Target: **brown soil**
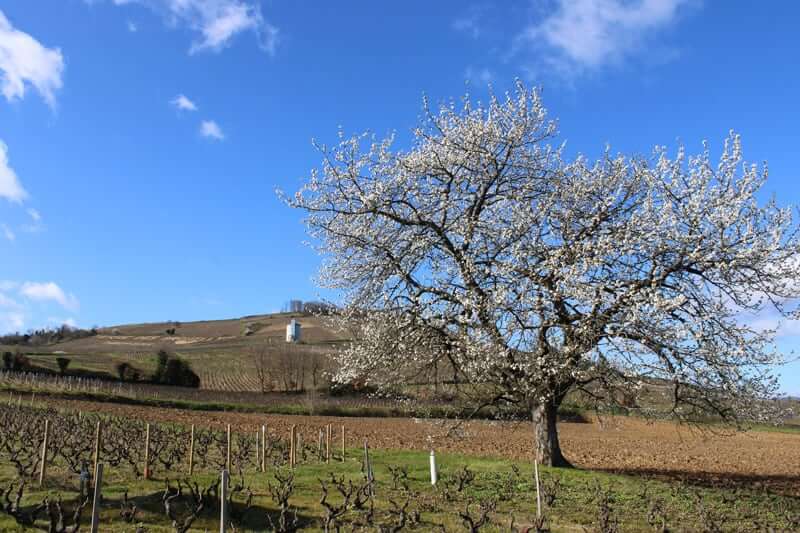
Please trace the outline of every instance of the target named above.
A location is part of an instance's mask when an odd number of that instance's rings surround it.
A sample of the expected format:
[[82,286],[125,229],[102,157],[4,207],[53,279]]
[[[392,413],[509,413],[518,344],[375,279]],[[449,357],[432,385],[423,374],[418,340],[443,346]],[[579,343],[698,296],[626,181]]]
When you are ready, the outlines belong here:
[[[561,443],[565,455],[575,466],[590,469],[685,480],[692,483],[707,485],[737,485],[768,488],[800,496],[800,434],[762,431],[727,434],[692,429],[665,422],[648,422],[634,418],[614,417],[588,423],[559,423]],[[236,431],[253,431],[263,423],[278,435],[288,435],[290,425],[296,425],[301,435],[313,441],[321,427],[329,423],[334,424],[334,442],[339,443],[340,427],[346,425],[349,446],[357,446],[367,439],[373,448],[427,450],[431,439],[438,451],[530,460],[532,434],[528,424],[478,421],[466,423],[456,429],[456,435],[444,436],[452,426],[431,421],[399,418],[349,418],[210,412],[131,406],[59,399],[51,401],[57,406],[86,411],[100,411],[153,422],[173,422],[221,428],[230,423]]]

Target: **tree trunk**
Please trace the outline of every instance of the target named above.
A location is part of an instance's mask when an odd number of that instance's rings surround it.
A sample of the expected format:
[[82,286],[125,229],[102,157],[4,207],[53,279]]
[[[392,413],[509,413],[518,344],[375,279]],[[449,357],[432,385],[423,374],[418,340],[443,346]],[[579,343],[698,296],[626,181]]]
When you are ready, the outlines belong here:
[[532,419],[534,430],[535,444],[535,451],[539,464],[547,466],[568,467],[572,466],[565,458],[562,454],[559,443],[557,427],[557,414],[558,404],[554,399],[542,404],[536,405],[532,408]]

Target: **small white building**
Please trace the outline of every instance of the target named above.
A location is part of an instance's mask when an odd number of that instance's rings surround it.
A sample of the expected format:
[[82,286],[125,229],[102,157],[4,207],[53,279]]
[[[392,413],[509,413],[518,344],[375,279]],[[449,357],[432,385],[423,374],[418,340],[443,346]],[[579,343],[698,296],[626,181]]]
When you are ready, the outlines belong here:
[[286,328],[286,342],[289,343],[295,342],[299,342],[301,337],[301,324],[294,319],[293,318]]

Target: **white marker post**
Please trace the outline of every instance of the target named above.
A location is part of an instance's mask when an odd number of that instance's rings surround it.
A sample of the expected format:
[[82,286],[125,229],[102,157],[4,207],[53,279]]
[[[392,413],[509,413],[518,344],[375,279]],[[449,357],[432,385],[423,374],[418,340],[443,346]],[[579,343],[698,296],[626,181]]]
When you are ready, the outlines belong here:
[[435,452],[431,449],[430,456],[430,468],[431,484],[436,485],[438,479],[437,476],[437,469],[435,456]]

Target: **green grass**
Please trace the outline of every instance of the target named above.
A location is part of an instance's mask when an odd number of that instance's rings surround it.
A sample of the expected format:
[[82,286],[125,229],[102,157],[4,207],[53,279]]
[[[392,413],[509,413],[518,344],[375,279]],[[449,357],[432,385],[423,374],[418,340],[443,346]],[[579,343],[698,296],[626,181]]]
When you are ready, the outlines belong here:
[[[598,516],[597,490],[611,494],[611,516],[622,525],[622,531],[653,531],[646,520],[652,502],[661,502],[669,517],[668,525],[690,531],[702,530],[705,519],[722,525],[725,531],[753,531],[757,523],[773,525],[777,530],[791,530],[784,513],[800,514],[800,502],[796,499],[768,494],[757,490],[700,489],[653,480],[579,470],[561,470],[541,468],[541,478],[548,486],[556,477],[561,483],[554,505],[545,510],[554,531],[581,531],[583,526],[592,527]],[[399,503],[411,500],[410,509],[420,509],[423,523],[415,529],[428,532],[440,523],[450,531],[465,531],[458,514],[471,501],[492,500],[497,502],[497,511],[491,514],[492,526],[481,531],[507,531],[513,514],[516,524],[530,524],[535,516],[535,495],[531,465],[496,459],[457,455],[437,456],[441,476],[438,488],[430,486],[427,452],[371,451],[376,482],[375,497],[376,516],[383,522],[391,499]],[[131,479],[112,469],[106,472],[100,531],[118,532],[136,529],[120,519],[119,508],[125,490],[140,510],[136,517],[150,532],[172,531],[164,515],[161,497],[165,484],[163,472],[156,472],[153,480]],[[345,463],[334,461],[329,465],[314,460],[295,469],[295,490],[290,502],[298,511],[308,531],[319,531],[321,516],[319,479],[326,479],[331,471],[352,480],[361,480],[361,450],[352,449]],[[255,494],[252,508],[239,518],[240,531],[265,531],[267,514],[277,511],[267,492],[267,483],[273,480],[271,474],[248,472],[244,478]],[[64,495],[66,502],[74,498],[77,483],[73,477],[53,467],[44,488],[26,492],[25,503],[31,506],[46,496]],[[410,492],[393,488],[388,466],[408,466]],[[217,530],[218,507],[208,508],[194,525],[193,530]],[[475,475],[475,480],[460,493],[448,481],[466,465]],[[10,517],[0,513],[0,531],[37,531],[19,527]],[[202,485],[210,483],[215,475],[206,471],[192,478]],[[3,486],[15,476],[10,468],[2,465],[0,472]],[[351,512],[349,519],[360,519],[364,513]],[[87,506],[83,522],[87,524],[90,512]],[[332,492],[332,502],[338,502],[339,498]],[[519,468],[519,474],[514,473],[512,466]],[[239,505],[233,510],[238,514],[241,509]],[[703,511],[697,503],[697,497],[702,503]],[[181,473],[172,473],[173,479]]]

